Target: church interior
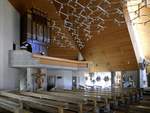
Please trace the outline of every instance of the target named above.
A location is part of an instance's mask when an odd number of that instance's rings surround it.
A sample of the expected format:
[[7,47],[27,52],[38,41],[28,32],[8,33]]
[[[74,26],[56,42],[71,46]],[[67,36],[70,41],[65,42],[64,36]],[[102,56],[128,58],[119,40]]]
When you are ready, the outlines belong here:
[[149,44],[150,40],[150,0],[0,0],[0,113],[150,113],[150,48]]

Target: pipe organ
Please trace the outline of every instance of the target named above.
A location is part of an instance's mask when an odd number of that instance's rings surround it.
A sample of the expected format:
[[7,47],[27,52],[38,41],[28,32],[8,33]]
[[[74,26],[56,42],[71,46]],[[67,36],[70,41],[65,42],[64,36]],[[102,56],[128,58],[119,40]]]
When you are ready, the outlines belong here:
[[21,43],[27,42],[27,43],[31,44],[32,48],[32,52],[34,53],[38,53],[45,52],[43,53],[47,54],[47,49],[49,45],[50,41],[51,32],[50,25],[51,22],[47,19],[47,13],[46,13],[34,8],[31,8],[33,9],[27,11],[21,18]]

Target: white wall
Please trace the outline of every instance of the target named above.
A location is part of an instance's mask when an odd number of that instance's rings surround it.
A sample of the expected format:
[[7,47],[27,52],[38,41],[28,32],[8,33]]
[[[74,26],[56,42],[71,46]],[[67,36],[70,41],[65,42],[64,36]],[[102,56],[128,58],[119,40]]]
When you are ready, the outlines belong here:
[[20,18],[19,14],[14,8],[8,1],[9,0],[0,0],[0,27],[1,25],[0,34],[0,40],[2,44],[0,44],[0,89],[12,89],[19,88],[19,70],[10,68],[8,66],[8,50],[12,50],[13,48],[13,42],[15,42],[19,47],[20,37]]
[[[3,45],[2,38],[1,34],[2,36],[2,31],[3,29],[2,24],[1,20],[2,22],[2,17],[0,17],[0,89],[2,89],[3,85],[3,64],[2,66],[3,61],[2,57],[3,53],[2,47]],[[0,1],[0,15],[2,15],[2,7],[3,9],[2,5],[2,1]]]
[[85,80],[85,74],[89,73],[88,72],[88,70],[81,70],[79,71],[73,71],[73,76],[77,76],[77,88],[79,88],[79,84],[80,85],[84,86],[86,81]]
[[[72,77],[75,76],[77,77],[77,87],[78,89],[79,85],[83,85],[84,87],[85,83],[85,76],[84,76],[87,72],[87,70],[68,70],[58,69],[60,70],[53,69],[49,69],[48,72],[48,76],[56,76],[56,88],[65,89],[72,89]],[[60,76],[63,78],[61,79],[57,79],[58,76]]]
[[70,71],[64,70],[63,73],[64,77],[63,75],[64,79],[64,89],[72,89],[72,71]]
[[63,78],[58,80],[57,81],[57,76],[63,76],[62,73],[62,71],[61,70],[49,69],[48,70],[48,76],[56,76],[56,88],[64,88],[64,82]]
[[[49,69],[48,72],[48,76],[56,76],[56,88],[65,89],[72,89],[72,70],[63,70],[59,69],[61,70]],[[63,77],[61,79],[57,79],[58,76],[59,78],[59,76]]]

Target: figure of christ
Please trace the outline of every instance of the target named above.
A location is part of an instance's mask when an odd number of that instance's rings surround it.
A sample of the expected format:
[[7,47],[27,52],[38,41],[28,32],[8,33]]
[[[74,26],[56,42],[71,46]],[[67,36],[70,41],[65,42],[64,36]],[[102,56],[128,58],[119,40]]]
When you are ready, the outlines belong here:
[[33,74],[35,78],[36,85],[36,89],[41,89],[44,82],[44,78],[45,74],[41,72],[41,69],[38,69],[37,73],[35,73]]

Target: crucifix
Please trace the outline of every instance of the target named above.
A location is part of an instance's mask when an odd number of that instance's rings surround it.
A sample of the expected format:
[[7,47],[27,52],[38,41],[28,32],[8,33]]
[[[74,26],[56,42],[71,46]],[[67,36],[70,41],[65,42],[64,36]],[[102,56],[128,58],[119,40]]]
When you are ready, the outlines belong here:
[[39,70],[38,68],[37,73],[33,73],[32,75],[33,75],[35,79],[36,87],[35,89],[42,89],[43,87],[44,82],[44,78],[46,75],[44,72],[43,74],[40,68]]

